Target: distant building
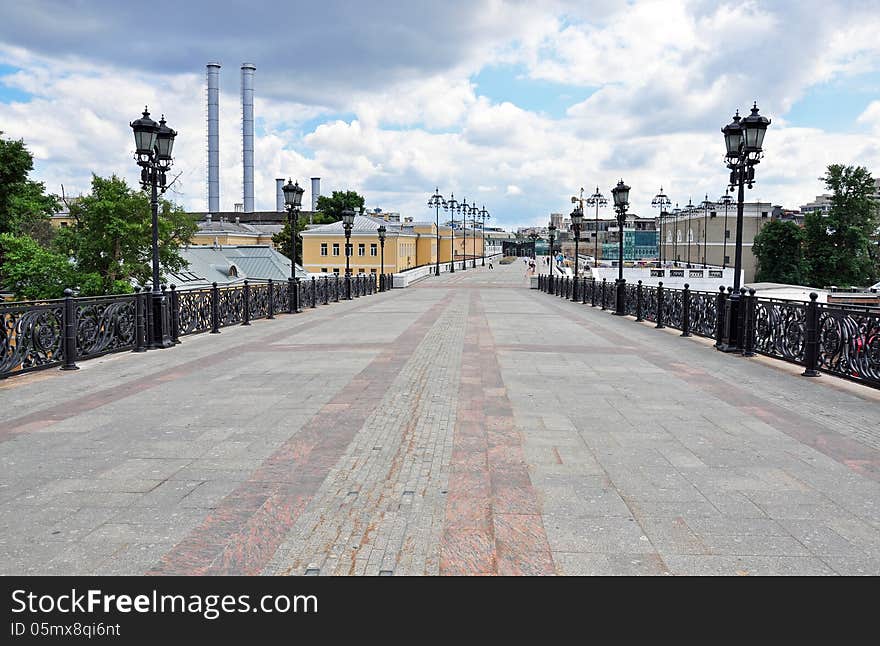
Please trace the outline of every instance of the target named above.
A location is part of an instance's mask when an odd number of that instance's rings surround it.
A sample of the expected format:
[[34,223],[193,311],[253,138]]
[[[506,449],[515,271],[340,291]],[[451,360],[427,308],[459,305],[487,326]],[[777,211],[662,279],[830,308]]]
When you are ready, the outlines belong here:
[[[169,284],[174,284],[177,289],[192,289],[209,287],[215,282],[220,286],[242,284],[244,280],[263,281],[270,279],[277,281],[286,281],[290,276],[290,260],[270,245],[248,245],[237,246],[184,246],[179,251],[180,255],[188,264],[187,268],[177,272],[165,272]],[[296,272],[298,278],[308,278],[309,275],[297,265]]]

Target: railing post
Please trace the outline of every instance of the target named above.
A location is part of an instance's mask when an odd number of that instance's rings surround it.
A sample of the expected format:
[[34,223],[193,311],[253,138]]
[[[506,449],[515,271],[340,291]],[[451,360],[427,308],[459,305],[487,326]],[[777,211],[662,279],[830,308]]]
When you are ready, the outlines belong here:
[[636,321],[639,322],[643,321],[643,284],[641,280],[639,280],[636,287]]
[[664,295],[663,282],[659,280],[657,290],[657,305],[656,322],[655,329],[662,329],[666,327],[663,319],[664,307]]
[[584,275],[581,282],[581,300],[582,304],[587,305],[587,279]]
[[719,292],[716,298],[716,310],[715,347],[717,348],[721,346],[724,327],[724,318],[726,314],[726,295],[724,286],[723,285],[719,287]]
[[76,305],[73,296],[73,290],[69,288],[64,290],[65,296],[63,310],[63,334],[62,353],[63,363],[60,370],[77,370],[76,359],[76,331],[77,327],[76,316]]
[[274,319],[274,284],[273,279],[268,279],[268,288],[267,319]]
[[688,283],[685,283],[682,298],[683,305],[682,306],[682,331],[680,336],[685,337],[691,337],[690,328],[690,303],[691,295]]
[[805,369],[802,375],[808,377],[816,377],[820,376],[818,369],[818,341],[819,311],[817,301],[818,294],[813,292],[809,294],[810,302],[807,306],[806,315],[806,327],[804,357],[804,361]]
[[738,324],[737,337],[736,341],[737,347],[741,354],[745,353],[746,334],[747,314],[748,304],[747,295],[747,291],[745,287],[740,288],[737,319]]
[[211,303],[211,322],[212,326],[211,333],[220,333],[219,324],[219,290],[216,282],[212,282]]
[[312,292],[311,301],[311,307],[316,309],[317,305],[317,293],[316,289],[317,289],[316,277],[312,275],[311,280],[311,288]]
[[241,326],[250,326],[250,290],[249,281],[245,279],[243,289],[243,309],[244,307]]
[[746,302],[746,311],[744,316],[745,322],[745,328],[743,332],[743,351],[742,356],[749,357],[755,356],[756,316],[756,310],[757,298],[755,295],[756,290],[750,287],[748,298]]
[[145,306],[145,325],[146,323],[145,338],[146,344],[149,349],[152,346],[155,333],[155,328],[153,319],[154,313],[154,300],[152,297],[152,285],[144,286],[145,298],[144,304]]
[[603,277],[602,281],[601,304],[601,309],[606,311],[606,278]]
[[132,352],[146,352],[145,337],[145,317],[144,296],[140,287],[135,287],[135,346]]
[[179,335],[179,324],[180,320],[179,311],[179,296],[177,292],[175,284],[170,285],[171,294],[170,298],[171,320],[171,339],[173,343],[180,344]]
[[596,306],[597,280],[594,276],[591,280],[591,308]]

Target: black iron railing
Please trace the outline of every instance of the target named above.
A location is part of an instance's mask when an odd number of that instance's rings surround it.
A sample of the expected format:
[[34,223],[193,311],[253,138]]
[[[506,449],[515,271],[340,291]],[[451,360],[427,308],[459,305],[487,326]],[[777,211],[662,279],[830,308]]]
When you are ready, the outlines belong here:
[[[812,293],[810,302],[758,298],[753,290],[742,289],[740,295],[737,347],[742,355],[751,356],[757,353],[803,366],[805,375],[814,376],[823,371],[880,389],[880,309],[872,308],[820,304]],[[640,280],[636,285],[626,284],[624,292],[624,314],[655,323],[656,328],[670,327],[681,331],[683,336],[697,335],[720,342],[726,300],[730,298],[732,290],[721,287],[718,292],[705,292],[664,287],[661,281],[657,286],[643,285]],[[568,296],[573,301],[609,310],[616,310],[617,290],[605,280],[583,277],[574,286],[570,277],[539,275],[538,282],[540,291],[559,296]]]
[[[77,298],[68,290],[65,299],[0,303],[0,378],[55,366],[76,370],[76,362],[114,352],[127,351],[144,352],[151,343],[152,299],[149,292],[137,290],[135,294]],[[272,319],[279,313],[294,313],[293,304],[311,308],[347,299],[344,277],[334,275],[316,279],[256,282],[245,281],[243,285],[228,287],[216,286],[190,290],[177,290],[173,284],[166,294],[170,299],[168,328],[175,343],[183,336],[205,332],[219,333],[221,328],[236,325],[249,325],[251,320]],[[351,276],[351,294],[353,298],[374,294],[378,291],[377,277],[372,275]],[[387,289],[391,286],[391,278],[386,278]]]

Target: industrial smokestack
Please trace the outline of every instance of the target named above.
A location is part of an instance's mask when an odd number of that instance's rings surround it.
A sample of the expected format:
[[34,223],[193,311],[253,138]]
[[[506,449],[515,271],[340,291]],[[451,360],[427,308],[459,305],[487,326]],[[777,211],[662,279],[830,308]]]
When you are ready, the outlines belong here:
[[208,153],[208,211],[213,214],[220,211],[219,200],[220,193],[219,176],[219,79],[220,63],[207,63],[206,69],[207,83],[207,103]]
[[254,87],[254,74],[256,66],[249,63],[242,63],[241,68],[242,127],[243,177],[243,204],[244,212],[254,212],[254,118],[253,109]]
[[317,201],[320,194],[320,177],[312,177],[311,180],[311,209],[313,212],[317,210]]
[[276,211],[281,212],[285,211],[285,204],[283,192],[284,180],[283,178],[276,178]]

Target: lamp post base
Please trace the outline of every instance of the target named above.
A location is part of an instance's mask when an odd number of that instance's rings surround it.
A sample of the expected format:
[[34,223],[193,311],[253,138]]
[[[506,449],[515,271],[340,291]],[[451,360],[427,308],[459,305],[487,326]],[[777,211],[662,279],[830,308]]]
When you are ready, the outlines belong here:
[[149,346],[150,349],[164,349],[172,347],[175,345],[170,335],[171,323],[171,314],[168,299],[163,293],[158,293],[154,292],[152,295],[152,320],[153,326],[151,340]]
[[614,315],[621,316],[625,316],[625,286],[626,280],[618,278],[616,282],[616,299]]
[[739,309],[741,302],[738,294],[732,294],[725,300],[724,317],[724,324],[720,341],[716,346],[717,350],[730,353],[735,352],[741,352],[739,329]]

